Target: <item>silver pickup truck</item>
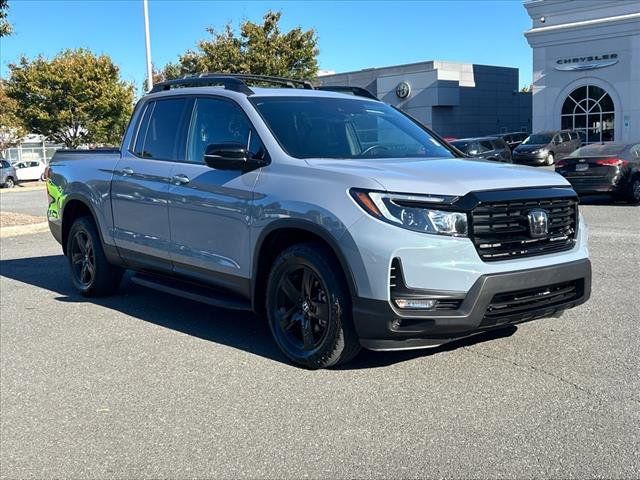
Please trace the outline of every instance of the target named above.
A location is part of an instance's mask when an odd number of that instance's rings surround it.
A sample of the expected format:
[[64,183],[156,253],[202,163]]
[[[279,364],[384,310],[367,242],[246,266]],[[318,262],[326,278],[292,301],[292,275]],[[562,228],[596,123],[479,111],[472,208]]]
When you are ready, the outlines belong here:
[[578,198],[565,179],[551,171],[466,158],[421,124],[363,90],[331,91],[315,89],[309,83],[284,79],[216,74],[161,83],[138,102],[120,149],[108,151],[59,151],[48,169],[49,227],[68,257],[73,283],[84,296],[105,295],[117,291],[124,268],[136,271],[133,282],[224,308],[252,310],[266,317],[277,345],[290,360],[308,368],[330,367],[353,358],[361,347],[377,350],[427,348],[510,324],[557,315],[589,299],[592,273],[587,248],[587,229],[578,210]]

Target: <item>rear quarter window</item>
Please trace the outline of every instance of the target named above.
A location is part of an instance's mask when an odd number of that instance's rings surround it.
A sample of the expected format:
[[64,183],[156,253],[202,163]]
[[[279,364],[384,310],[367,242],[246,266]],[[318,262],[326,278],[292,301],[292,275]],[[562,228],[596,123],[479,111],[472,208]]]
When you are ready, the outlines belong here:
[[136,141],[134,145],[134,153],[139,157],[163,160],[178,160],[180,148],[184,144],[185,136],[184,128],[187,103],[187,98],[173,98],[169,99],[157,100],[152,104],[148,104],[138,129]]

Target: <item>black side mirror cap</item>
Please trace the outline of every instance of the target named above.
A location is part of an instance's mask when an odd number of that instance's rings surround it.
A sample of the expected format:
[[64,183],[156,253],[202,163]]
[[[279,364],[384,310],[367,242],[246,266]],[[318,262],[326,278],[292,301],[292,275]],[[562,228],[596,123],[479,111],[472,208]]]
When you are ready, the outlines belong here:
[[207,166],[221,170],[238,170],[247,171],[262,167],[268,163],[268,160],[256,158],[253,158],[244,145],[237,143],[225,143],[221,144],[212,144],[208,145],[205,151],[203,160]]

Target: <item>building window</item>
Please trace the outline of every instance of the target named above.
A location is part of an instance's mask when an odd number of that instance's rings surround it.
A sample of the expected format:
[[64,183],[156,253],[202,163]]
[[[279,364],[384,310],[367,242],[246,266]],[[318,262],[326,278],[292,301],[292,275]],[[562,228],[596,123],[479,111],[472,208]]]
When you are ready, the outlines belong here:
[[561,128],[577,130],[584,144],[614,141],[614,119],[615,113],[613,101],[608,93],[600,87],[592,85],[585,85],[574,90],[564,101],[561,114]]

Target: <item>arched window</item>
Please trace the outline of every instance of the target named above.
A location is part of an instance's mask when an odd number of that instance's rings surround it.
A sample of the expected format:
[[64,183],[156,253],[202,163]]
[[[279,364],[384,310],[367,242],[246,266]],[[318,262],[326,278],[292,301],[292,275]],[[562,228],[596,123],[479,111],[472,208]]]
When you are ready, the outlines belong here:
[[577,130],[584,144],[614,141],[614,118],[615,114],[613,101],[608,93],[600,87],[593,85],[585,85],[574,90],[564,101],[561,114],[561,128]]

